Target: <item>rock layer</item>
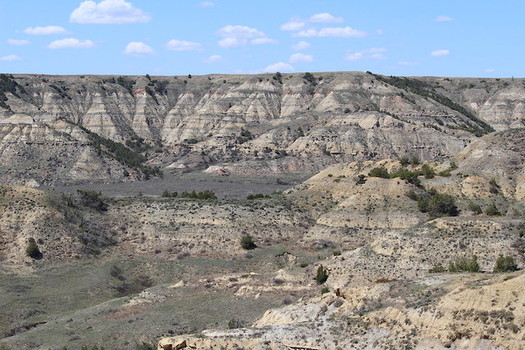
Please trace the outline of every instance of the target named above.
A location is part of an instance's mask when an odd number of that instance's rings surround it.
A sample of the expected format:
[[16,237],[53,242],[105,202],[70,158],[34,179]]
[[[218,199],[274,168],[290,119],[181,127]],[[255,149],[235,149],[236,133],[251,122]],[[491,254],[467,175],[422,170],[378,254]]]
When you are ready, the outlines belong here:
[[[385,77],[369,73],[349,72],[325,72],[310,74],[217,75],[184,77],[144,77],[15,75],[11,79],[19,85],[10,91],[4,91],[7,100],[0,108],[0,157],[4,164],[23,162],[28,158],[42,158],[42,153],[53,153],[51,147],[68,148],[68,142],[84,142],[87,136],[75,124],[119,143],[142,141],[141,153],[149,146],[148,156],[158,165],[176,169],[225,165],[231,172],[246,173],[295,171],[297,164],[309,163],[307,170],[317,171],[330,164],[344,161],[393,158],[405,155],[416,155],[422,159],[440,160],[455,154],[475,139],[474,133],[486,128],[483,121],[500,130],[525,126],[523,79],[406,78],[406,85],[395,84]],[[76,161],[104,163],[103,157],[89,153],[76,145],[75,149],[68,150],[65,169],[53,181],[77,181],[94,174],[86,170],[83,174],[72,168]],[[18,140],[20,149],[43,138],[53,143],[39,145],[38,149],[30,148],[28,157],[4,150],[12,140]],[[101,180],[109,178],[119,181],[123,179],[114,166],[100,164],[97,172]],[[21,177],[22,183],[31,178],[20,170],[9,176],[7,169],[0,169],[1,178]],[[53,172],[52,165],[45,164],[39,176],[32,176],[38,182],[44,181],[44,172]],[[194,162],[196,156],[202,157],[202,161]],[[268,168],[268,160],[276,165]]]

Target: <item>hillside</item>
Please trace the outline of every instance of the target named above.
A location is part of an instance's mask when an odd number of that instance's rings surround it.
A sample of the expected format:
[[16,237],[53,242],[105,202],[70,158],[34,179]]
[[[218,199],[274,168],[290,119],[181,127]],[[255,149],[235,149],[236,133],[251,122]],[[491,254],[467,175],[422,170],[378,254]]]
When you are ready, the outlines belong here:
[[503,130],[525,126],[525,81],[520,79],[402,78],[355,72],[324,72],[297,74],[226,75],[174,77],[129,76],[80,76],[2,75],[0,87],[0,160],[0,177],[4,183],[35,186],[59,183],[129,181],[158,175],[156,165],[166,172],[207,168],[241,174],[316,172],[331,164],[359,160],[375,160],[413,155],[425,160],[442,160],[459,152],[477,137],[493,130]]
[[[0,349],[124,349],[128,350],[197,348],[252,349],[519,349],[525,337],[522,282],[525,263],[525,87],[523,79],[404,78],[354,72],[158,77],[0,75]],[[255,244],[242,246],[247,239]]]
[[[200,349],[211,348],[331,349],[361,348],[382,349],[412,348],[419,349],[471,348],[476,349],[519,349],[524,336],[519,287],[523,278],[523,271],[501,275],[492,273],[500,256],[512,256],[520,270],[525,262],[523,213],[525,208],[521,192],[517,190],[523,186],[523,164],[514,160],[521,157],[525,140],[522,129],[490,134],[474,142],[454,158],[458,163],[451,167],[451,163],[427,163],[436,170],[433,176],[418,175],[418,181],[391,176],[379,177],[371,175],[374,169],[382,168],[394,175],[403,166],[399,160],[354,162],[332,166],[286,192],[287,198],[311,215],[314,221],[300,242],[307,247],[319,249],[325,247],[334,251],[333,257],[315,263],[313,271],[323,266],[329,275],[326,283],[318,286],[322,295],[268,311],[249,328],[232,330],[210,329],[196,337],[182,336],[161,339],[159,349],[183,344]],[[458,211],[451,216],[424,212],[411,193],[419,194],[419,198],[433,191],[453,195]],[[462,261],[475,261],[476,271],[457,273],[452,269]],[[408,170],[415,172],[426,164],[408,164]],[[487,211],[493,205],[499,208],[497,214]]]

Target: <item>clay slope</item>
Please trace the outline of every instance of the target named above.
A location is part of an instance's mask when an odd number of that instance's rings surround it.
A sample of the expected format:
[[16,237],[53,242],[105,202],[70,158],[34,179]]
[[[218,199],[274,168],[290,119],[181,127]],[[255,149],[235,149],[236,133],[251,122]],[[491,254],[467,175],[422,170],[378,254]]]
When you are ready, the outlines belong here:
[[[191,169],[213,165],[238,173],[317,171],[330,164],[343,161],[390,158],[405,155],[416,155],[423,159],[444,159],[460,151],[477,136],[495,129],[505,129],[523,126],[523,80],[423,78],[396,78],[357,72],[324,72],[312,74],[266,74],[250,76],[228,76],[218,75],[185,77],[41,76],[32,75],[2,76],[2,81],[10,81],[0,87],[4,101],[0,106],[0,122],[4,125],[2,140],[19,140],[17,146],[0,145],[4,148],[26,148],[30,140],[21,136],[33,129],[39,130],[57,146],[63,148],[68,162],[81,158],[90,162],[102,161],[85,149],[81,156],[68,148],[68,143],[56,136],[55,131],[63,133],[75,143],[85,138],[72,128],[59,123],[59,118],[78,125],[105,138],[125,144],[152,159],[155,164],[172,169]],[[44,152],[52,153],[50,144],[41,144],[39,149],[28,149],[26,157],[13,151],[0,153],[3,163],[28,163],[26,158],[41,159]],[[64,172],[57,177],[67,182],[82,180],[87,174]],[[123,180],[112,167],[106,166],[101,177]],[[30,177],[21,170],[15,170],[15,174],[26,180]],[[52,171],[52,165],[44,164],[40,172]],[[3,179],[9,179],[14,176],[3,170]],[[43,181],[44,175],[40,174],[36,181]]]
[[[333,257],[315,263],[310,269],[312,276],[321,265],[328,273],[327,282],[320,286],[321,296],[269,311],[249,328],[233,330],[211,330],[203,332],[199,337],[183,336],[161,339],[158,349],[193,347],[198,349],[215,348],[234,349],[240,347],[259,349],[393,349],[405,348],[426,349],[520,349],[525,335],[522,299],[523,272],[493,273],[501,256],[511,257],[521,271],[525,262],[525,224],[523,217],[525,203],[517,190],[523,184],[516,176],[522,172],[523,129],[518,129],[488,135],[475,142],[454,159],[457,163],[402,164],[399,160],[353,162],[330,167],[285,193],[291,200],[317,220],[308,230],[301,243],[312,248],[327,248],[334,251]],[[436,217],[422,210],[418,199],[434,195],[435,191],[453,196],[457,209],[452,216]],[[435,175],[410,178],[371,176],[371,172],[380,168],[391,174],[404,167],[411,172],[421,171],[423,167],[434,169]],[[476,262],[475,272],[454,273],[454,267],[463,259]],[[498,212],[488,211],[497,206]]]
[[[37,190],[24,187],[0,186],[0,261],[3,266],[15,268],[25,265],[31,268],[37,268],[56,261],[95,257],[99,255],[116,253],[153,255],[167,259],[179,259],[188,257],[229,258],[246,254],[238,243],[243,235],[252,235],[260,247],[300,240],[311,221],[307,215],[294,207],[279,195],[263,201],[234,202],[211,200],[195,200],[180,198],[155,198],[135,197],[119,199],[100,198],[95,191],[87,191],[70,194]],[[42,254],[36,259],[29,257],[26,250],[32,238],[36,241]]]
[[525,129],[521,128],[493,134],[480,139],[470,145],[454,157],[460,166],[458,171],[462,173],[467,174],[497,179],[500,184],[501,189],[507,196],[511,196],[521,200],[525,199]]
[[524,274],[515,274],[504,277],[468,276],[438,276],[417,280],[411,283],[390,282],[377,284],[368,288],[356,287],[340,290],[337,294],[330,292],[319,297],[277,310],[268,311],[252,328],[231,330],[211,330],[203,332],[199,337],[183,336],[161,339],[158,349],[192,348],[197,349],[236,349],[240,348],[263,349],[395,349],[403,348],[420,349],[521,349],[524,333],[523,305],[521,301],[524,296],[522,286]]

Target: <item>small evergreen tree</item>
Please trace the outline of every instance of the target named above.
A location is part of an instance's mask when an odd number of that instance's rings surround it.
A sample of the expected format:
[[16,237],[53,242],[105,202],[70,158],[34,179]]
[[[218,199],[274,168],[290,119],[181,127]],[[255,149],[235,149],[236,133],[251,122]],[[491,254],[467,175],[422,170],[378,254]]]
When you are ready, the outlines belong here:
[[329,276],[328,271],[321,265],[320,265],[317,270],[316,276],[315,279],[318,284],[324,284],[327,280]]
[[249,234],[242,236],[240,242],[241,247],[246,250],[251,250],[256,248],[256,244],[254,243],[253,239]]
[[39,259],[42,255],[36,242],[33,238],[30,238],[28,242],[28,245],[26,249],[26,255],[34,259]]

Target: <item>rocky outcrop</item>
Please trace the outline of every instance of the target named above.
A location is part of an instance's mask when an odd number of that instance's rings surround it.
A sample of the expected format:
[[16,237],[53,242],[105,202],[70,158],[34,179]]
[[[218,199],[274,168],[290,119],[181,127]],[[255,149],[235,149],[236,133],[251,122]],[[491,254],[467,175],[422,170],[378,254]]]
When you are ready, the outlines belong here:
[[[232,173],[291,171],[299,164],[309,162],[311,171],[317,171],[329,164],[359,160],[393,158],[405,155],[416,155],[422,159],[440,160],[455,154],[476,138],[472,135],[486,129],[482,119],[499,130],[524,126],[522,80],[425,78],[406,78],[404,85],[378,75],[355,72],[325,72],[316,74],[254,75],[171,77],[46,76],[18,75],[6,78],[18,84],[12,91],[4,91],[7,100],[0,108],[0,124],[4,124],[2,142],[22,138],[24,126],[39,129],[59,147],[68,147],[55,131],[63,133],[73,142],[82,142],[86,137],[82,130],[59,122],[65,120],[111,140],[122,143],[140,141],[149,146],[148,156],[158,165],[164,167],[176,162],[187,165],[186,170],[241,161],[235,165],[228,164]],[[4,163],[24,162],[24,157],[3,151],[0,156]],[[108,165],[98,173],[118,181],[124,179]],[[82,178],[77,171],[61,173],[59,177],[65,181],[76,181]],[[205,161],[195,163],[186,159],[205,154]],[[103,162],[100,156],[89,156],[90,162]],[[41,144],[39,148],[50,154],[49,144]],[[277,163],[273,171],[267,167],[267,161]],[[43,171],[54,172],[50,165],[43,165]],[[15,173],[27,181],[28,177],[19,170]],[[40,157],[39,150],[31,150],[35,159]],[[4,169],[2,178],[11,178]]]
[[459,172],[466,174],[478,176],[482,176],[489,179],[493,179],[498,187],[493,191],[499,191],[508,196],[521,200],[525,199],[525,129],[522,128],[493,134],[482,138],[470,145],[454,157],[460,165]]
[[161,339],[157,349],[236,349],[240,348],[261,349],[378,349],[408,348],[421,349],[519,349],[522,343],[523,306],[520,301],[523,294],[522,285],[524,274],[509,276],[505,279],[498,277],[486,278],[479,276],[437,276],[416,280],[411,284],[392,281],[379,283],[367,288],[355,287],[329,292],[322,296],[276,310],[270,310],[250,328],[230,330],[211,330],[202,332],[199,336],[181,336]]

